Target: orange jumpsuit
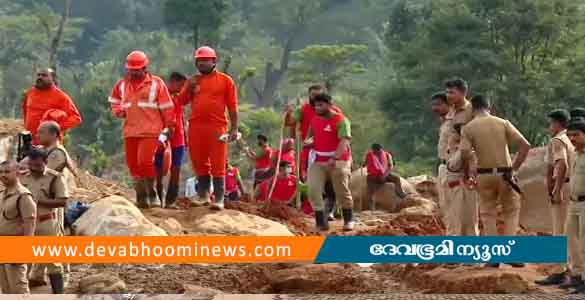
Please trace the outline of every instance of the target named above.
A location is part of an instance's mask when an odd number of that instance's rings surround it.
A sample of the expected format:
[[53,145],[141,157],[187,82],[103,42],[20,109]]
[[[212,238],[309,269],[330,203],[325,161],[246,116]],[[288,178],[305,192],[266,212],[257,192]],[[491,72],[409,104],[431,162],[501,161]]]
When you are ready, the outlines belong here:
[[56,86],[53,85],[47,89],[40,89],[33,87],[26,92],[22,104],[22,110],[25,128],[32,133],[33,140],[33,144],[39,144],[36,136],[37,130],[43,118],[47,119],[46,113],[50,111],[59,112],[60,117],[57,121],[61,127],[62,131],[66,131],[79,125],[82,121],[80,114],[70,97]]
[[144,79],[139,83],[126,78],[119,80],[115,85],[108,100],[111,106],[112,113],[116,116],[124,116],[123,132],[127,164],[131,174],[136,179],[143,179],[154,178],[156,174],[154,162],[155,153],[159,145],[158,137],[164,128],[174,128],[175,122],[174,106],[167,88],[162,78],[147,73]]
[[190,156],[195,173],[199,176],[211,176],[215,178],[224,177],[226,173],[227,144],[219,140],[219,137],[227,132],[227,123],[226,110],[233,112],[237,111],[237,91],[233,80],[226,74],[214,70],[212,73],[198,76],[196,90],[192,92],[187,81],[177,97],[178,102],[182,105],[191,104],[191,114],[189,124],[188,144]]

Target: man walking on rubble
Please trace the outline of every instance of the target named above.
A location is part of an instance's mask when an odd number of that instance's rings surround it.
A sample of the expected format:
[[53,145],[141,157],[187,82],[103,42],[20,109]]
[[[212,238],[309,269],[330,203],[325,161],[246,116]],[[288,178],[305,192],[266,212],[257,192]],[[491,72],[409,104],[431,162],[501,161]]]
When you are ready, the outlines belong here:
[[155,159],[155,164],[157,173],[156,184],[157,194],[161,199],[165,193],[165,207],[170,208],[175,207],[175,202],[178,196],[181,168],[186,148],[183,113],[183,106],[177,102],[177,96],[186,81],[185,75],[174,71],[169,77],[168,89],[173,100],[175,117],[176,121],[175,129],[171,135],[170,142],[167,146],[171,146],[171,167],[167,190],[164,194],[163,171],[165,148],[162,144],[157,151]]
[[[191,114],[189,126],[189,151],[194,170],[198,178],[198,196],[205,203],[210,201],[209,187],[213,181],[215,196],[215,202],[211,205],[212,209],[220,210],[224,208],[226,164],[228,155],[228,143],[238,139],[238,105],[237,88],[232,78],[226,74],[216,70],[217,56],[215,50],[205,45],[195,50],[194,55],[195,65],[199,73],[191,78],[183,87],[177,99],[182,105],[191,104]],[[229,123],[230,127],[228,132],[228,121],[226,117],[226,110],[229,116]],[[227,140],[219,139],[227,134]]]
[[350,122],[346,117],[332,109],[332,98],[327,94],[323,93],[315,96],[313,100],[313,106],[317,116],[312,119],[307,140],[312,139],[312,145],[309,157],[309,168],[307,178],[310,198],[314,207],[317,229],[324,231],[329,230],[328,221],[324,213],[323,192],[326,181],[331,180],[336,196],[337,203],[342,205],[342,209],[345,231],[350,231],[354,229],[353,212],[353,201],[349,186],[349,181],[351,173],[351,154],[350,145],[351,135]]
[[[461,152],[467,169],[471,164],[473,150],[477,157],[477,180],[473,174],[465,181],[476,180],[480,201],[480,214],[483,224],[483,235],[490,236],[499,235],[496,224],[497,218],[497,206],[501,202],[504,221],[504,230],[503,235],[508,236],[516,235],[519,223],[519,215],[521,203],[520,196],[520,190],[515,179],[515,174],[524,162],[530,149],[530,144],[518,130],[509,121],[490,115],[490,101],[481,95],[473,96],[471,101],[474,115],[474,119],[462,128]],[[518,152],[512,163],[509,147],[513,145],[517,146]],[[524,265],[513,263],[513,267],[521,267]],[[491,267],[498,267],[500,264],[490,264]]]
[[161,78],[152,74],[147,71],[149,60],[145,53],[141,51],[133,51],[126,58],[126,75],[116,83],[109,98],[112,112],[115,117],[124,119],[123,131],[126,161],[134,182],[138,208],[149,208],[153,206],[161,206],[161,201],[155,189],[155,182],[156,172],[154,163],[156,150],[170,138],[175,127],[176,121],[173,102],[165,83]]
[[[575,155],[574,151],[574,147],[567,135],[566,129],[570,121],[570,115],[568,111],[562,109],[558,109],[549,113],[549,130],[552,137],[546,147],[545,161],[547,168],[545,176],[547,189],[551,206],[551,218],[553,226],[553,236],[561,236],[565,235],[565,227],[567,216],[567,211],[570,199],[569,181]],[[569,270],[564,270],[562,272],[552,274],[544,280],[536,281],[536,283],[545,285],[560,284],[565,282]],[[563,270],[567,266],[562,266]]]

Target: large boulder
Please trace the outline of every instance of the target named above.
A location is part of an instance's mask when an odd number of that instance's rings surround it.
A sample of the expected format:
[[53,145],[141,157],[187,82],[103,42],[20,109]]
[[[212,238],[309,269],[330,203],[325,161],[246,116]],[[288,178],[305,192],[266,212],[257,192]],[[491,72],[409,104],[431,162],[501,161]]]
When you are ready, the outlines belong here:
[[91,207],[73,224],[73,228],[75,235],[92,236],[167,236],[166,232],[149,221],[136,206],[124,198],[119,196],[110,196],[92,203]]
[[117,275],[109,273],[103,273],[99,274],[86,276],[81,279],[79,283],[79,292],[83,294],[109,294],[122,293],[126,291],[126,285]]
[[[350,188],[355,205],[354,205],[357,210],[368,210],[368,205],[366,197],[367,188],[366,175],[366,168],[356,170],[352,173],[350,183]],[[388,211],[396,211],[401,200],[396,194],[394,188],[394,184],[390,183],[387,183],[374,194],[373,196],[377,209]],[[417,192],[414,186],[405,179],[401,178],[402,189],[407,193],[415,193]]]
[[212,214],[207,214],[194,221],[191,227],[190,233],[205,235],[229,235],[240,236],[244,235],[253,236],[295,236],[285,225],[257,216],[234,210],[223,210]]
[[519,185],[523,192],[521,213],[520,214],[520,224],[527,230],[533,232],[552,232],[552,224],[550,216],[550,203],[547,194],[545,183],[546,168],[544,158],[545,149],[542,147],[531,149],[525,162],[519,170],[518,175]]

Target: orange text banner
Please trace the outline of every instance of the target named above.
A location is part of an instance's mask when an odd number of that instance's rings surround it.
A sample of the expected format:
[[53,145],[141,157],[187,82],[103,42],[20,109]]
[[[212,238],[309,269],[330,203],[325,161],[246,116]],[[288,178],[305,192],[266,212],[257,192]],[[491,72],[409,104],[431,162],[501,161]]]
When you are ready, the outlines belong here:
[[161,263],[169,264],[194,263],[261,263],[284,262],[313,262],[317,255],[324,241],[324,237],[233,237],[223,236],[201,237],[52,237],[37,236],[33,237],[22,237],[2,236],[0,240],[0,263],[46,263],[50,262],[79,263]]

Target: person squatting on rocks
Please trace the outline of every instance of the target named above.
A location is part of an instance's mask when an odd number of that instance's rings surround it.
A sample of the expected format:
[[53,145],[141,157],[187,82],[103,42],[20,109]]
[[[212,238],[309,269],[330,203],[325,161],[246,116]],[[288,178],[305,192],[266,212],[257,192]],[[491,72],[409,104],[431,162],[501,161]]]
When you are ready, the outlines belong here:
[[115,117],[124,119],[123,132],[126,160],[130,173],[134,180],[134,186],[137,202],[139,208],[149,208],[153,206],[161,206],[161,201],[155,189],[155,181],[156,173],[154,161],[156,149],[170,137],[175,127],[176,121],[173,102],[165,83],[161,78],[152,74],[147,71],[149,60],[145,53],[141,51],[133,51],[126,58],[126,76],[116,82],[109,98],[112,112]]
[[[485,96],[475,95],[471,101],[474,119],[462,128],[461,150],[466,166],[470,166],[473,156],[471,151],[475,151],[477,158],[477,189],[480,201],[480,213],[483,225],[483,234],[487,236],[497,236],[498,232],[496,224],[497,216],[497,205],[501,203],[504,222],[503,236],[516,236],[519,223],[519,215],[521,203],[520,191],[515,179],[515,174],[525,160],[530,149],[530,144],[518,130],[509,121],[490,115],[490,102]],[[510,156],[509,147],[513,145],[518,147],[518,152],[513,162]],[[511,266],[519,267],[524,265],[515,263]],[[489,266],[496,267],[500,264],[491,264]]]
[[[568,208],[570,200],[570,176],[575,157],[574,147],[567,135],[567,127],[571,118],[569,112],[561,109],[557,109],[548,114],[549,124],[549,131],[552,137],[546,147],[545,160],[546,167],[545,182],[551,206],[551,218],[553,226],[553,236],[563,236],[566,234],[565,229]],[[561,284],[565,282],[570,271],[566,265],[562,265],[563,271],[552,274],[544,280],[537,281],[535,283],[544,285]]]
[[309,167],[307,179],[310,199],[315,212],[316,224],[319,230],[329,230],[328,221],[324,213],[323,190],[327,180],[331,180],[336,196],[337,203],[341,204],[344,223],[343,230],[350,231],[354,229],[353,212],[353,201],[349,186],[349,181],[351,173],[351,153],[350,148],[351,132],[349,119],[332,109],[332,98],[327,94],[323,93],[315,96],[312,103],[317,116],[312,119],[307,137],[312,139],[312,145],[309,157]]
[[[0,236],[34,236],[37,220],[37,205],[32,196],[30,190],[23,186],[20,181],[18,171],[18,164],[14,161],[5,161],[0,164],[0,180],[6,189],[2,190],[0,205]],[[4,294],[30,294],[29,285],[27,275],[27,265],[22,263],[0,264],[0,286]]]
[[237,167],[233,166],[228,162],[226,166],[225,187],[227,201],[240,201],[241,197],[245,194],[244,187],[239,169]]
[[163,176],[163,168],[164,162],[165,148],[162,144],[156,152],[155,160],[156,172],[157,172],[156,181],[156,187],[157,193],[161,199],[165,193],[165,206],[169,208],[176,208],[175,203],[179,192],[180,174],[186,147],[183,112],[183,108],[181,104],[177,102],[177,96],[187,79],[182,73],[174,72],[169,75],[168,88],[173,101],[176,124],[168,145],[166,145],[171,147],[171,167],[166,194],[164,191]]
[[[294,175],[293,170],[289,162],[285,161],[280,161],[278,172],[275,176],[277,177],[275,181],[271,179],[266,180],[259,185],[255,193],[255,199],[258,201],[292,205],[297,192],[297,177]],[[274,186],[272,194],[270,195],[270,199],[268,199],[273,182],[274,182]]]
[[[35,236],[64,236],[63,226],[59,217],[58,209],[66,206],[69,196],[65,181],[62,174],[47,167],[48,152],[44,149],[40,148],[33,148],[28,155],[28,160],[29,172],[21,178],[22,183],[31,193],[37,205],[37,223],[35,232]],[[64,291],[64,269],[62,263],[50,263],[48,264],[36,264],[32,266],[30,282],[31,286],[37,286],[44,285],[45,270],[47,271],[52,290],[54,294],[62,294]]]
[[372,144],[371,149],[366,154],[364,161],[364,166],[367,170],[367,192],[366,197],[370,210],[375,210],[375,202],[373,197],[377,190],[387,183],[392,183],[394,186],[395,192],[398,197],[402,199],[406,198],[406,193],[402,190],[401,178],[392,172],[394,167],[392,155],[384,150],[380,144]]
[[[238,139],[238,101],[236,85],[229,75],[216,70],[217,56],[215,50],[206,45],[195,50],[193,57],[198,74],[192,76],[185,84],[177,97],[177,102],[183,105],[191,104],[191,114],[189,122],[189,151],[194,171],[198,179],[198,197],[205,203],[210,203],[210,185],[213,180],[215,200],[211,207],[218,210],[223,209],[224,205],[226,165],[228,154],[228,143]],[[226,117],[226,109],[229,115],[229,132],[227,141],[223,141],[219,138],[228,132],[228,121]]]

